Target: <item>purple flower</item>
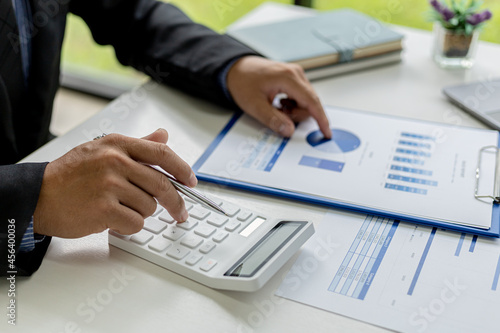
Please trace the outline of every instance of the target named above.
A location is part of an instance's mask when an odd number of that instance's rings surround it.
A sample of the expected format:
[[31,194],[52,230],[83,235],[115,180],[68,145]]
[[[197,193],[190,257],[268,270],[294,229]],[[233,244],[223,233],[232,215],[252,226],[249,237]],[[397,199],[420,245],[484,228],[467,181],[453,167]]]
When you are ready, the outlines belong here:
[[492,17],[492,13],[488,10],[482,11],[484,12],[474,14],[470,16],[466,19],[467,23],[471,24],[471,25],[475,26],[485,21],[490,19]]
[[448,8],[448,7],[437,0],[431,0],[430,3],[438,13],[440,13],[444,20],[447,22],[452,18],[455,16],[454,12]]

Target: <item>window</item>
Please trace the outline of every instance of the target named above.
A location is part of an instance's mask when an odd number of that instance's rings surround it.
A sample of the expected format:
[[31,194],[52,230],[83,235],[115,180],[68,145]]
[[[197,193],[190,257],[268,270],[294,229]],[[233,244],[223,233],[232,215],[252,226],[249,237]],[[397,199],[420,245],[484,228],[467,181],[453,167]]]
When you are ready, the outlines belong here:
[[[63,85],[96,94],[106,93],[109,98],[138,84],[145,77],[133,70],[120,65],[114,56],[114,49],[109,46],[100,46],[94,43],[87,27],[83,21],[78,17],[70,15],[68,22],[62,57],[63,61]],[[387,23],[403,25],[422,29],[431,30],[432,24],[426,20],[426,13],[429,9],[428,1],[402,0],[372,0],[368,1],[356,0],[300,0],[306,4],[311,2],[314,8],[320,10],[331,10],[336,8],[351,7]],[[200,0],[175,0],[170,2],[177,5],[187,13],[194,21],[204,24],[221,33],[230,24],[265,1],[261,0],[216,0],[212,1]],[[500,43],[500,1],[486,0],[483,6],[493,11],[493,18],[486,26],[481,35],[481,39],[492,42]],[[274,1],[288,4],[294,1]]]

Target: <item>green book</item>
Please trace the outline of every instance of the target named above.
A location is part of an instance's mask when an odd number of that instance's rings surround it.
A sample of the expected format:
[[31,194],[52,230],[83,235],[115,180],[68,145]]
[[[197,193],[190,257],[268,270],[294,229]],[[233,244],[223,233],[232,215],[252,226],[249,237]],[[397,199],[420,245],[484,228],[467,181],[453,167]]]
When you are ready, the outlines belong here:
[[300,18],[260,25],[230,29],[227,34],[247,45],[268,58],[279,61],[300,64],[305,70],[322,68],[336,64],[355,62],[362,59],[376,58],[380,60],[381,56],[390,55],[389,59],[394,59],[395,52],[399,56],[402,46],[403,35],[393,31],[375,19],[351,9],[342,9],[316,15],[311,17]]

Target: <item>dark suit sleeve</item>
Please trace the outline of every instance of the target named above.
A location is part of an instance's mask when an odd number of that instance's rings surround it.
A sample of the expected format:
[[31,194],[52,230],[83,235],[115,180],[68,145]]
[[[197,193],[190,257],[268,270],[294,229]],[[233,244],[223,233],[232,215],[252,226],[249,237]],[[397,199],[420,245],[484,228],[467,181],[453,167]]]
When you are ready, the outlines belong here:
[[[26,164],[6,165],[0,166],[0,229],[0,275],[6,275],[8,271],[17,270],[17,275],[30,275],[38,269],[42,261],[50,241],[50,237],[45,237],[44,241],[36,244],[35,250],[27,253],[19,253],[19,247],[23,236],[35,210],[40,190],[45,169],[47,163],[24,163]],[[10,248],[9,244],[12,244],[15,249],[15,269],[9,266],[8,256]],[[9,239],[9,234],[13,235]]]
[[152,0],[72,0],[69,10],[82,17],[90,27],[94,38],[100,44],[111,44],[115,49],[117,57],[122,64],[132,66],[157,80],[188,92],[220,103],[226,100],[222,91],[217,77],[220,72],[231,60],[247,55],[256,54],[253,50],[227,36],[218,34],[204,26],[194,23],[177,8],[172,5]]

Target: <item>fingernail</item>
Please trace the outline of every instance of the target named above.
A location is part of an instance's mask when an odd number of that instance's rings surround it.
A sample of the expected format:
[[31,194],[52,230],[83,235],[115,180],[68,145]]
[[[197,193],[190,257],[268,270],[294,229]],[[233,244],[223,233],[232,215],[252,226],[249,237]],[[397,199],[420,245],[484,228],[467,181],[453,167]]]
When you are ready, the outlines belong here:
[[328,139],[333,139],[333,133],[331,129],[328,129],[328,131],[326,137]]
[[196,175],[193,173],[192,173],[189,180],[189,185],[192,187],[196,186],[198,182],[197,179]]
[[188,210],[184,210],[182,214],[181,215],[182,222],[186,221],[188,219],[189,215],[187,211]]

